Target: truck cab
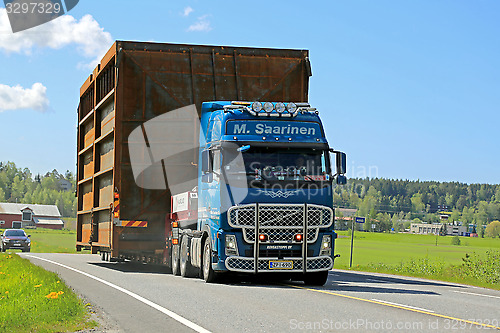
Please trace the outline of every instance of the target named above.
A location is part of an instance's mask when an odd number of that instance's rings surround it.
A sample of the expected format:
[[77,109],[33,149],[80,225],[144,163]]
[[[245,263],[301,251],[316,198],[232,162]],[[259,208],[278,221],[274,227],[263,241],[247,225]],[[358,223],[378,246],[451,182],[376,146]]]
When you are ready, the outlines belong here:
[[[187,271],[199,268],[206,281],[212,281],[225,272],[249,273],[253,274],[281,272],[312,285],[324,285],[334,262],[334,243],[336,236],[334,230],[333,183],[345,184],[345,154],[329,148],[318,111],[306,103],[219,101],[202,103],[197,189],[182,197],[190,201],[189,207],[193,212],[187,214],[178,208],[181,196],[173,196],[172,211],[172,242],[172,266],[176,274],[178,266],[185,276]],[[336,160],[336,171],[332,170],[331,161]],[[183,222],[181,216],[196,216]]]

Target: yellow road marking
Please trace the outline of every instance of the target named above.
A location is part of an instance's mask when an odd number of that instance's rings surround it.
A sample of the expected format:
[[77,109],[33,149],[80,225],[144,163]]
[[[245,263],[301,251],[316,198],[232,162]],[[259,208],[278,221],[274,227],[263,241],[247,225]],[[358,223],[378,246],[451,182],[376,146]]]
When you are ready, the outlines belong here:
[[322,293],[355,300],[386,306],[405,310],[419,313],[426,314],[432,316],[456,321],[463,322],[474,325],[479,326],[500,330],[500,327],[492,325],[485,324],[463,319],[453,317],[431,312],[406,307],[368,299],[361,298],[353,296],[345,295],[324,290],[313,289],[299,286],[286,284],[286,286],[311,291]]

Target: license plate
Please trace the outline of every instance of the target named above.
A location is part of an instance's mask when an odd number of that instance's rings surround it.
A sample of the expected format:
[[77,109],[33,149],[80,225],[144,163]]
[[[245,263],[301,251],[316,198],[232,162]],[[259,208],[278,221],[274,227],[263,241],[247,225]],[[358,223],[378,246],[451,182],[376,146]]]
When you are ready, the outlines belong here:
[[270,261],[269,264],[269,269],[293,269],[293,262],[291,261]]
[[13,246],[21,246],[21,244],[19,243],[14,243]]

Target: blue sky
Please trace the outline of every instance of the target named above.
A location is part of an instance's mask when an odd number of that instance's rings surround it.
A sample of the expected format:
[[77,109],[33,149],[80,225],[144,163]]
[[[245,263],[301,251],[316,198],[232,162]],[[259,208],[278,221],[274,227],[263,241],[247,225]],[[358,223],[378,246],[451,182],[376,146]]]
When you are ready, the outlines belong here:
[[116,39],[183,43],[309,49],[313,72],[310,84],[310,102],[321,111],[330,145],[348,154],[349,176],[489,183],[500,183],[500,139],[498,130],[500,122],[500,4],[497,0],[369,1],[147,1],[107,0],[103,1],[82,1],[68,14],[39,27],[12,35],[4,9],[0,8],[0,161],[12,161],[35,172],[45,173],[55,168],[62,172],[76,169],[76,112],[80,87],[91,71],[91,65]]

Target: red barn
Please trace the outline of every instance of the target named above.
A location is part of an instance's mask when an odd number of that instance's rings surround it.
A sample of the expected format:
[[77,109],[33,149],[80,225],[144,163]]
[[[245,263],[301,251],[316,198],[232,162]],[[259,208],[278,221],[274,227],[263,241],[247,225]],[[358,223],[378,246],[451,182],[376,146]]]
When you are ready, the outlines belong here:
[[38,228],[61,229],[63,228],[64,224],[57,206],[53,205],[23,204],[13,203],[0,203],[0,229],[34,227]]

